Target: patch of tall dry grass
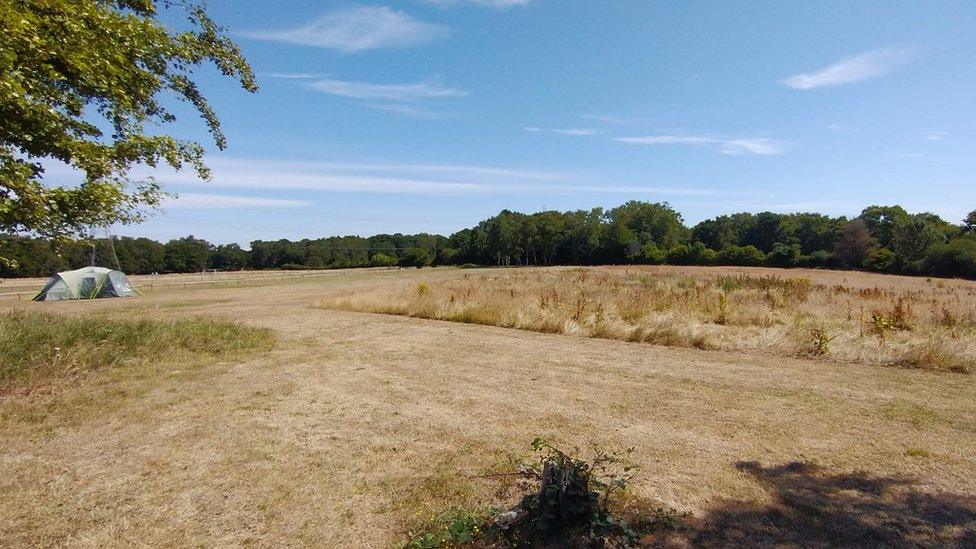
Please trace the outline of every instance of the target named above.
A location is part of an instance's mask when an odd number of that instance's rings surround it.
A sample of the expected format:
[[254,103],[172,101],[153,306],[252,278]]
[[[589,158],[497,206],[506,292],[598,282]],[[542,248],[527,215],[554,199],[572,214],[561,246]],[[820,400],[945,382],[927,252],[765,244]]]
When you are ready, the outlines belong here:
[[272,330],[247,326],[217,319],[195,318],[172,320],[116,318],[103,314],[81,317],[29,312],[12,311],[0,314],[0,395],[15,389],[29,389],[34,385],[75,379],[96,370],[122,366],[138,368],[160,362],[183,363],[199,358],[223,358],[258,349],[268,349],[276,342]]
[[741,275],[727,276],[689,276],[652,272],[636,268],[584,268],[513,271],[476,275],[467,274],[455,279],[350,293],[317,303],[320,307],[408,316],[672,346],[719,350],[757,352],[782,356],[828,357],[834,360],[968,373],[976,370],[976,296],[937,283],[920,281],[918,289],[861,288],[815,284],[809,278]]

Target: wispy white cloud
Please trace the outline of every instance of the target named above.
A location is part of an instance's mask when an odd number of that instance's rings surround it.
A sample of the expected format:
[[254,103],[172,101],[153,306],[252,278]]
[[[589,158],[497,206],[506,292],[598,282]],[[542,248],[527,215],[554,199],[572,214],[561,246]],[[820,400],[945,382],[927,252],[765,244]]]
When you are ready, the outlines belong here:
[[883,76],[898,66],[910,61],[914,53],[913,49],[903,48],[887,48],[873,50],[848,58],[839,61],[814,72],[797,74],[784,79],[781,83],[792,88],[802,90],[853,83]]
[[[602,184],[581,176],[555,171],[544,171],[469,165],[336,163],[304,162],[217,157],[208,160],[214,177],[208,182],[201,181],[191,172],[176,172],[170,169],[138,170],[136,175],[153,175],[170,188],[267,190],[301,192],[303,198],[311,198],[310,193],[363,193],[393,195],[459,196],[464,195],[537,196],[604,195],[643,196],[661,199],[671,196],[681,197],[743,195],[739,192],[699,187],[673,187],[648,185]],[[181,197],[197,196],[185,204],[216,207],[223,204],[233,207],[233,200],[239,200],[240,207],[259,206],[299,207],[303,201],[262,202],[270,199],[250,197],[214,198],[193,193],[181,193]]]
[[630,118],[613,115],[589,114],[584,114],[579,116],[579,118],[611,125],[630,125],[634,123],[634,119]]
[[265,197],[244,196],[196,193],[180,193],[179,195],[164,202],[164,208],[169,209],[244,209],[251,207],[264,207],[287,208],[304,207],[312,205],[310,201],[271,198]]
[[313,73],[268,73],[261,76],[268,78],[302,81],[304,86],[313,90],[339,97],[356,100],[358,105],[368,108],[416,118],[432,119],[450,117],[452,113],[434,110],[421,105],[436,101],[462,98],[470,95],[467,90],[443,86],[432,82],[424,82],[404,84],[381,84],[340,80]]
[[444,99],[465,97],[470,94],[465,90],[441,86],[432,83],[394,84],[380,84],[339,80],[325,78],[306,83],[309,88],[332,95],[354,99],[410,102],[433,99]]
[[589,136],[602,134],[606,132],[593,128],[577,128],[555,129],[548,129],[532,126],[524,126],[523,130],[530,133],[536,133],[549,132],[566,136]]
[[613,141],[635,145],[686,145],[710,148],[722,154],[733,155],[776,155],[785,153],[788,146],[786,142],[768,138],[731,138],[702,135],[656,135],[652,136],[628,137],[616,137]]
[[916,152],[909,152],[907,153],[897,153],[890,155],[892,157],[915,160],[919,160],[933,162],[942,162],[947,160],[950,158],[945,155],[933,155]]
[[[314,203],[315,193],[360,193],[390,195],[464,196],[472,195],[519,196],[601,196],[614,195],[662,200],[672,197],[713,197],[755,196],[753,192],[695,186],[632,185],[625,183],[603,183],[586,176],[564,172],[490,166],[439,164],[309,162],[227,157],[220,156],[206,159],[212,171],[211,181],[202,181],[191,171],[175,171],[170,168],[139,167],[133,170],[132,177],[152,176],[172,190],[180,191],[178,200],[167,203],[167,209],[178,208],[216,209],[225,208],[298,208]],[[258,190],[301,193],[301,200],[197,192],[201,190],[233,190]],[[81,177],[66,165],[54,161],[44,164],[48,168],[45,174],[60,178]]]
[[771,200],[775,197],[771,196],[767,199],[757,198],[730,200],[726,198],[719,200],[693,200],[679,199],[671,201],[672,205],[691,207],[697,207],[718,208],[722,211],[737,211],[758,213],[764,211],[780,213],[814,212],[834,214],[847,214],[853,212],[859,212],[863,206],[854,202],[826,200],[818,201],[802,201],[788,202]]
[[405,13],[388,7],[370,6],[359,6],[330,12],[308,24],[293,29],[252,31],[241,33],[243,37],[333,49],[349,53],[385,48],[399,48],[422,44],[447,35],[450,31],[445,27],[417,20]]
[[268,78],[290,80],[305,80],[318,78],[322,78],[324,75],[313,73],[262,73],[257,75],[260,78]]
[[527,5],[533,0],[422,0],[426,3],[443,6],[454,6],[462,4],[481,5],[496,8],[508,8]]
[[585,136],[596,135],[604,133],[603,131],[597,129],[587,128],[571,128],[569,129],[553,129],[552,131],[558,134],[570,136]]
[[934,131],[933,132],[929,132],[923,137],[927,140],[934,141],[942,141],[947,134],[947,132],[941,131]]
[[412,118],[433,120],[455,117],[454,113],[443,111],[437,111],[409,104],[395,103],[362,102],[357,104],[362,107]]

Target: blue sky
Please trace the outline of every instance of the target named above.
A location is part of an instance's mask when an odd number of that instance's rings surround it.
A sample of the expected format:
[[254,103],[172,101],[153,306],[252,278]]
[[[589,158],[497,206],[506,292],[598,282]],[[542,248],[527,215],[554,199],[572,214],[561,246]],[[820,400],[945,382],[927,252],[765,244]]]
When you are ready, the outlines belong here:
[[[630,199],[670,202],[690,222],[734,211],[809,211],[853,215],[871,203],[900,203],[912,210],[930,210],[956,222],[976,205],[976,6],[971,2],[783,2],[653,2],[645,0],[409,0],[398,2],[361,2],[209,0],[211,15],[230,30],[256,71],[262,91],[252,96],[208,70],[199,75],[222,120],[231,145],[209,156],[216,178],[200,183],[190,173],[158,175],[181,198],[145,225],[119,229],[120,233],[166,239],[190,233],[217,242],[388,232],[453,232],[507,208],[524,212],[613,206]],[[172,129],[182,136],[208,141],[204,126],[183,107],[183,119]]]

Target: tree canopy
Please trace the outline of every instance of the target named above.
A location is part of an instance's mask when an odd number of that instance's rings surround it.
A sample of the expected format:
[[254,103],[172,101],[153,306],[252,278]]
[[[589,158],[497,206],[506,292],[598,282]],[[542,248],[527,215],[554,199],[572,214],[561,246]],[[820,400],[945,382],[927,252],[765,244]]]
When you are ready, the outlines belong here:
[[[227,145],[216,114],[192,78],[195,69],[211,63],[223,74],[237,80],[246,91],[257,91],[253,72],[234,43],[208,15],[201,0],[0,0],[0,143],[0,231],[59,237],[83,235],[92,227],[140,221],[147,210],[158,206],[165,195],[160,185],[150,178],[137,180],[129,176],[133,165],[191,167],[204,179],[210,175],[203,161],[204,147],[199,143],[163,134],[158,129],[176,118],[166,106],[167,97],[189,103],[200,115],[219,149]],[[57,160],[81,172],[82,181],[53,181],[44,176],[44,162]],[[173,31],[160,22],[160,8],[184,14],[186,30]]]
[[[669,264],[844,268],[976,278],[976,234],[964,232],[963,226],[952,224],[931,213],[910,214],[898,206],[872,207],[904,213],[874,224],[861,217],[850,219],[813,213],[740,213],[704,220],[689,229],[668,203],[630,202],[609,210],[546,211],[528,214],[507,210],[448,237],[428,234],[382,234],[369,237],[343,236],[299,240],[253,241],[248,251],[235,244],[215,245],[191,236],[160,243],[149,239],[124,237],[113,241],[122,271],[137,273],[198,271],[202,269],[295,269],[468,264],[508,266],[519,265]],[[90,264],[92,250],[85,244],[71,244],[60,254],[48,240],[9,235],[0,242],[22,266],[16,270],[0,265],[0,276],[38,276]],[[107,241],[98,241],[94,250],[96,260],[113,267],[114,258]],[[880,243],[887,237],[890,248]]]

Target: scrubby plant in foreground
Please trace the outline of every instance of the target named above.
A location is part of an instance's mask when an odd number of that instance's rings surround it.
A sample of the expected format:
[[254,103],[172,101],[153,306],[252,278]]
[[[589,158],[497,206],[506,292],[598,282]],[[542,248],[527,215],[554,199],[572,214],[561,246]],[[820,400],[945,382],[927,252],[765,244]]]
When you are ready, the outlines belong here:
[[532,444],[532,449],[536,454],[535,460],[522,464],[521,473],[525,478],[538,482],[538,489],[524,497],[505,526],[511,538],[520,541],[552,541],[577,538],[594,541],[619,538],[626,542],[636,542],[637,534],[627,521],[613,516],[610,509],[612,497],[618,492],[625,490],[636,472],[636,467],[628,463],[627,458],[633,449],[622,452],[595,450],[593,457],[588,461],[569,455],[551,444],[545,438],[537,437]]
[[680,517],[676,510],[655,507],[625,514],[620,512],[619,496],[626,492],[638,469],[627,459],[634,448],[622,451],[605,451],[594,446],[589,460],[576,457],[578,448],[571,454],[564,452],[542,437],[536,437],[531,445],[533,458],[516,462],[517,470],[514,474],[524,480],[526,493],[518,504],[504,512],[494,507],[470,511],[451,509],[431,519],[418,534],[413,534],[405,546],[409,549],[421,549],[464,546],[543,547],[628,547],[637,544],[642,536],[664,528],[677,528]]

